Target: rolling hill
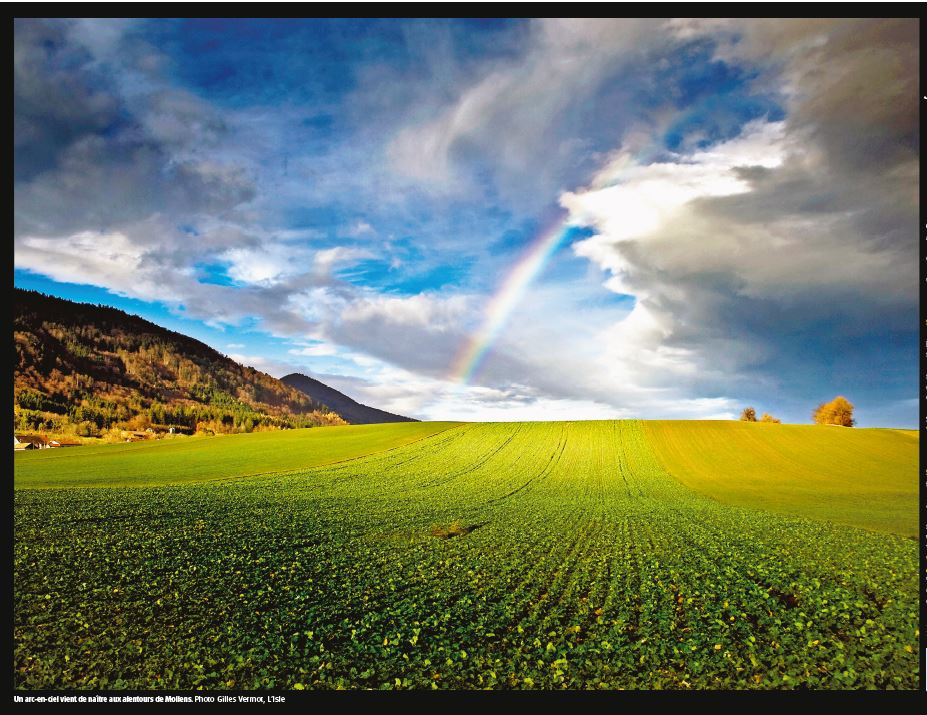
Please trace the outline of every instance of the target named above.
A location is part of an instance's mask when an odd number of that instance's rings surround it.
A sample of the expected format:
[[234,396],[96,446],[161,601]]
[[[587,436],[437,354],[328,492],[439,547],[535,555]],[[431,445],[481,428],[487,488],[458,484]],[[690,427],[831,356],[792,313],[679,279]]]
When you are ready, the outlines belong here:
[[292,373],[281,378],[282,382],[296,389],[310,397],[314,401],[324,405],[341,416],[352,424],[369,424],[418,421],[411,418],[398,415],[374,408],[357,402],[348,396],[313,378],[299,373]]
[[918,439],[915,432],[890,429],[850,429],[820,425],[788,425],[718,421],[644,421],[645,433],[663,467],[686,487],[727,504],[826,520],[914,537],[918,528],[917,485]]

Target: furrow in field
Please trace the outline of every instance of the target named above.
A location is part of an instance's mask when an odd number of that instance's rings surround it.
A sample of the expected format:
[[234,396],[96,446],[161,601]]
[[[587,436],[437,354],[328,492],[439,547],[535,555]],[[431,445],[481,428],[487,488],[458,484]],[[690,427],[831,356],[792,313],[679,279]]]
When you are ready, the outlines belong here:
[[550,458],[541,470],[527,481],[511,491],[501,496],[489,499],[485,502],[488,504],[505,500],[526,489],[534,482],[542,480],[554,470],[558,463],[566,447],[567,441],[566,433],[561,433],[557,446],[552,452]]

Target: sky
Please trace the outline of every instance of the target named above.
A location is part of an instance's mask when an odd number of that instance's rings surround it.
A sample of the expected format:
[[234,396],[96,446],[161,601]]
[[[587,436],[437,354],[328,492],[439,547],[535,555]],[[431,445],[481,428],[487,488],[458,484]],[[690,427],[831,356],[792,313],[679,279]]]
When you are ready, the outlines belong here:
[[735,419],[747,405],[790,422],[808,423],[814,406],[841,393],[855,404],[859,426],[917,427],[918,24],[916,20],[372,19],[365,20],[25,19],[14,24],[14,283],[63,298],[112,305],[201,340],[234,359],[280,377],[293,371],[309,374],[369,405],[421,419],[482,420],[613,419]]

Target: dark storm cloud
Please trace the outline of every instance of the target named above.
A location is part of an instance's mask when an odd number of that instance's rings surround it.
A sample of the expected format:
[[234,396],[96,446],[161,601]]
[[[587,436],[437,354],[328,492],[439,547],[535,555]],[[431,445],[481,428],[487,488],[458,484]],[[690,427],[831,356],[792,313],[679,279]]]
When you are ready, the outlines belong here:
[[[225,130],[223,121],[213,109],[187,93],[161,84],[146,69],[153,54],[145,53],[141,66],[133,65],[134,54],[129,50],[112,58],[93,53],[101,51],[100,41],[91,42],[85,26],[66,20],[18,20],[14,37],[14,139],[16,150],[14,235],[62,238],[79,231],[122,232],[160,216],[164,219],[156,237],[131,230],[132,240],[195,249],[196,243],[176,227],[200,218],[221,219],[255,197],[255,188],[246,168],[212,159],[203,150],[215,145]],[[136,44],[116,33],[109,36],[108,41],[135,48]]]
[[[916,75],[917,23],[909,20],[820,22],[754,21],[683,25],[687,33],[731,33],[738,42],[719,43],[719,53],[730,60],[755,64],[759,83],[780,82],[788,97],[783,136],[769,144],[769,153],[782,153],[776,165],[724,168],[716,173],[735,176],[749,184],[747,190],[693,199],[652,230],[628,240],[609,240],[607,231],[585,246],[588,254],[621,276],[621,286],[672,326],[663,344],[688,351],[697,375],[692,384],[704,394],[723,389],[739,395],[769,395],[769,399],[796,402],[800,392],[854,390],[864,404],[913,390],[913,371],[885,368],[885,364],[910,365],[907,355],[914,349],[916,316],[918,143]],[[604,227],[607,211],[597,219]]]

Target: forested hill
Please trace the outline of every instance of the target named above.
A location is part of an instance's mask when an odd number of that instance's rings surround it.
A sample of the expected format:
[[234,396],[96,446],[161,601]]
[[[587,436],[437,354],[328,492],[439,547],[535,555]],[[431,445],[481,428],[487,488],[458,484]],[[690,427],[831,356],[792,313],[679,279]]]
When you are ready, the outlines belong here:
[[327,407],[266,373],[241,365],[199,341],[111,307],[78,303],[30,291],[14,289],[14,427],[21,431],[72,432],[81,436],[97,436],[107,431],[151,429],[161,431],[247,432],[256,429],[342,424],[345,420]]

